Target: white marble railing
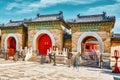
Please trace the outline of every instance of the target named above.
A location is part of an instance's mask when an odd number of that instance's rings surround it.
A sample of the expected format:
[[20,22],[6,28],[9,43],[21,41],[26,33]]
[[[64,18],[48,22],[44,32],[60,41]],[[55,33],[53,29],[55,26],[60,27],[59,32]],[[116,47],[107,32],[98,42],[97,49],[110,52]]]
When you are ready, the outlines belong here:
[[26,54],[25,61],[27,61],[31,58],[33,54],[33,50],[31,46],[30,50],[29,47],[26,52],[28,52]]

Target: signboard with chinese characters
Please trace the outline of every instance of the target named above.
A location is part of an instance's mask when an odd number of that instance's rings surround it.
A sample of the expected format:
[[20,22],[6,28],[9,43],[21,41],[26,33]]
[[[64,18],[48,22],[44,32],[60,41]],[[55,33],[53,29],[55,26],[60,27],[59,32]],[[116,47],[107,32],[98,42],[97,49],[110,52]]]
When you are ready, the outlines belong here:
[[100,31],[100,27],[98,26],[84,26],[82,27],[81,25],[80,30],[81,32],[90,31]]

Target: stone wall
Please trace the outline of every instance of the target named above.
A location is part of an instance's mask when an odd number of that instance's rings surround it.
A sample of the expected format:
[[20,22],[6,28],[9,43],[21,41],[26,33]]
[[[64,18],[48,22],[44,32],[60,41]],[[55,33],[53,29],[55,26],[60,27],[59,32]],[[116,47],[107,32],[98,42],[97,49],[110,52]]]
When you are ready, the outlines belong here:
[[55,45],[59,48],[57,49],[62,50],[63,46],[63,31],[61,30],[56,29],[53,29],[49,31],[53,34],[55,41]]
[[77,46],[78,40],[82,33],[83,32],[74,32],[76,33],[72,33],[72,51],[75,52],[77,51]]

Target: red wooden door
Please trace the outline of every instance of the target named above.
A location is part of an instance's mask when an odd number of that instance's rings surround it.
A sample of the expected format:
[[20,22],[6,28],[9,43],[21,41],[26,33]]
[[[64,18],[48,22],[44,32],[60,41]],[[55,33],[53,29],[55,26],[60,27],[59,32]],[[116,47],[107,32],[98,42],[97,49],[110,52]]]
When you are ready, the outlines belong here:
[[8,38],[8,55],[10,56],[14,56],[14,53],[16,49],[16,41],[13,37],[9,37],[11,38]]
[[41,36],[38,41],[39,41],[38,44],[39,53],[42,55],[47,55],[47,49],[51,49],[49,48],[52,47],[52,43],[50,37],[46,34],[45,34]]

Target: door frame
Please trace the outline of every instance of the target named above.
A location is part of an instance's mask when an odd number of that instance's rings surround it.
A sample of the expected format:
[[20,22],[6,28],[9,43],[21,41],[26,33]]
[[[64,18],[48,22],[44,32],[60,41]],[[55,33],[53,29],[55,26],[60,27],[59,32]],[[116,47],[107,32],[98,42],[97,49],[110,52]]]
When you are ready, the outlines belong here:
[[43,34],[47,34],[50,38],[52,42],[52,47],[55,46],[55,40],[53,34],[51,33],[47,30],[41,30],[39,31],[34,35],[32,43],[33,50],[37,50],[36,45],[36,41],[39,36],[39,35]]
[[81,44],[84,38],[88,37],[86,36],[91,36],[97,39],[98,42],[100,46],[99,49],[101,54],[102,53],[104,52],[104,48],[102,39],[97,33],[93,32],[85,32],[82,34],[81,35],[78,40],[77,47],[77,51],[81,53]]
[[16,41],[16,50],[19,50],[18,43],[18,39],[16,35],[14,34],[8,34],[6,37],[3,45],[5,50],[7,50],[7,45],[8,47],[7,41],[9,37],[13,37]]
[[[39,35],[37,40],[36,41],[37,46],[36,46],[39,51],[39,53],[42,51],[38,48],[42,47],[40,46],[41,44],[39,43],[41,43],[40,39],[42,39],[46,37],[50,39],[48,40],[47,41],[49,41],[50,40],[50,44],[48,44],[50,49],[52,46],[52,42],[50,37],[48,37],[50,36],[46,34],[42,34],[40,35]],[[47,53],[43,53],[45,52],[41,53],[43,55],[47,55]],[[44,49],[41,49],[44,50],[45,49],[46,51],[45,47]],[[44,47],[46,46],[45,44]],[[44,42],[43,41],[43,43],[44,43]],[[43,45],[42,44],[42,46],[43,46]],[[46,41],[45,41],[45,42],[46,42]]]
[[[7,41],[7,44],[10,44],[6,47],[11,47],[12,43],[11,45],[11,40],[14,40],[15,42],[15,51],[16,49],[16,41],[14,37],[9,37]],[[10,38],[11,38],[11,39],[10,40]]]

